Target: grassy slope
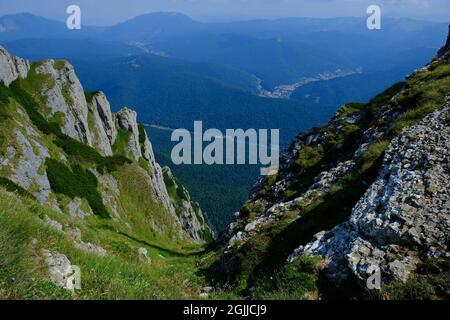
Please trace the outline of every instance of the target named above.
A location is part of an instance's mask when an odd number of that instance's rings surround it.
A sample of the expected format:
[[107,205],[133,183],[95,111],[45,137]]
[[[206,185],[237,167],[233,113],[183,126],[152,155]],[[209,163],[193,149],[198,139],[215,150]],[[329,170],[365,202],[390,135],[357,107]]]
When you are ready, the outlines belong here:
[[[178,249],[160,247],[151,242],[136,239],[131,235],[118,233],[102,219],[91,217],[88,224],[40,205],[34,200],[21,197],[17,194],[7,192],[0,187],[0,298],[19,299],[181,299],[198,297],[198,289],[204,282],[202,278],[196,275],[196,253],[200,248],[193,246]],[[46,276],[46,265],[40,256],[40,249],[45,249],[66,254],[71,263],[80,266],[82,275],[82,289],[73,296],[49,282]],[[65,235],[55,231],[41,221],[44,214],[66,226],[81,228],[84,242],[92,242],[100,245],[108,251],[108,256],[102,257],[75,249]],[[143,263],[138,259],[137,248],[146,247],[151,263]],[[38,239],[37,244],[32,244],[32,239]]]

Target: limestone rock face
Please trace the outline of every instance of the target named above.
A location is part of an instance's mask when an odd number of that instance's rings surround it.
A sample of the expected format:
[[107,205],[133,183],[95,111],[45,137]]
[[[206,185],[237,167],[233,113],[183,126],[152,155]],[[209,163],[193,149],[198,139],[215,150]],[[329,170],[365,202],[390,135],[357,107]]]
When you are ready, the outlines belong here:
[[164,180],[168,188],[173,190],[173,192],[177,194],[177,197],[171,199],[172,205],[182,225],[184,230],[186,230],[191,238],[197,241],[206,241],[205,236],[214,237],[208,225],[200,208],[200,206],[192,201],[189,194],[185,188],[180,184],[178,182],[168,167],[163,167]]
[[113,113],[111,111],[110,105],[106,97],[102,91],[94,94],[90,103],[88,103],[89,111],[92,117],[92,122],[89,127],[92,134],[92,145],[97,148],[102,155],[107,156],[112,156],[112,146],[114,143],[117,136],[117,130]]
[[138,161],[142,154],[139,139],[139,132],[137,120],[137,113],[130,109],[125,107],[116,113],[117,122],[120,129],[129,132],[130,136],[128,140],[128,151],[135,161]]
[[28,74],[30,68],[30,64],[27,60],[10,55],[1,45],[0,48],[0,79],[7,87],[14,81],[18,78],[26,78]]
[[384,157],[383,166],[378,177],[353,209],[350,219],[332,230],[317,234],[312,242],[298,248],[288,260],[292,261],[301,255],[316,255],[325,257],[327,262],[327,273],[334,279],[338,280],[353,275],[362,281],[368,278],[373,270],[380,269],[385,279],[392,280],[407,281],[420,259],[443,257],[448,256],[448,232],[450,228],[450,194],[448,190],[448,182],[450,178],[450,129],[448,121],[450,114],[450,100],[443,109],[436,111],[428,116],[420,123],[406,130],[392,142]]
[[50,79],[45,88],[43,94],[47,96],[47,106],[50,110],[49,117],[56,116],[61,116],[63,120],[61,127],[62,131],[70,137],[88,145],[92,145],[92,139],[88,124],[88,108],[83,88],[75,73],[72,65],[64,61],[60,61],[57,66],[54,60],[46,60],[39,65],[36,69],[37,74],[45,75]]
[[160,165],[156,162],[152,146],[146,131],[143,132],[145,136],[142,140],[144,141],[142,150],[143,154],[142,156],[149,162],[150,175],[154,189],[156,193],[156,197],[162,202],[167,209],[173,211],[173,208],[170,203],[170,200],[164,180],[163,170]]
[[13,173],[10,177],[11,180],[26,190],[32,190],[33,195],[42,203],[45,203],[51,191],[50,183],[45,172],[41,172],[40,170],[49,154],[47,148],[34,139],[23,134],[20,130],[16,130],[15,133],[16,141],[18,150],[10,154],[15,157],[15,152],[17,152],[19,157],[17,162],[12,168]]

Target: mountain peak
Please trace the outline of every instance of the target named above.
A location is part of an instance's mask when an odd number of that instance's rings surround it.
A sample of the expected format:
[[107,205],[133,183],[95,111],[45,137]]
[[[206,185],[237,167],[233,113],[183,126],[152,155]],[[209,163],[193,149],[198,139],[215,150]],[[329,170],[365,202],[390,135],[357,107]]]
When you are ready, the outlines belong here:
[[180,35],[190,31],[196,30],[203,25],[202,24],[191,19],[190,17],[180,13],[170,12],[154,12],[137,16],[120,24],[110,27],[107,32],[107,37],[114,37],[117,39],[129,39],[129,35],[133,34],[134,40],[144,41],[151,40],[164,36],[169,36]]

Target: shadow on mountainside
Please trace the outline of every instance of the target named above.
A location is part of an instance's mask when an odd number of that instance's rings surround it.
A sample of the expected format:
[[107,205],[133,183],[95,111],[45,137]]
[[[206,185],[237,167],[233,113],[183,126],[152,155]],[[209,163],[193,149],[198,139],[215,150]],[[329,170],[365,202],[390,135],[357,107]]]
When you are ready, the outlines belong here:
[[110,226],[99,226],[99,228],[118,234],[127,238],[133,241],[160,251],[174,257],[189,257],[196,256],[200,255],[204,250],[203,249],[193,252],[188,253],[178,252],[174,250],[169,249],[153,244],[141,239],[139,239],[119,230],[116,230]]

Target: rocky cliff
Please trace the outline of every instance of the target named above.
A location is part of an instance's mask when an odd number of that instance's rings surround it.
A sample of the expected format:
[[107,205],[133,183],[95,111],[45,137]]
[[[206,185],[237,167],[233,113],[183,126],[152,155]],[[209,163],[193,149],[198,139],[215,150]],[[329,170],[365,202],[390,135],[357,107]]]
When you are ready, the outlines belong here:
[[29,70],[30,66],[29,62],[23,59],[16,57],[10,55],[4,48],[0,47],[0,79],[7,87],[14,81],[18,78],[26,78]]
[[381,267],[383,278],[399,280],[406,282],[422,259],[446,257],[448,253],[448,235],[450,228],[450,192],[447,187],[450,176],[450,133],[449,129],[450,103],[448,99],[443,108],[432,113],[419,123],[407,129],[394,139],[386,151],[379,175],[354,207],[349,220],[337,226],[330,231],[324,231],[315,235],[313,241],[296,249],[294,254],[289,257],[290,262],[303,255],[316,255],[326,258],[327,272],[335,281],[353,275],[363,282],[371,276],[373,271]]
[[[381,289],[376,292],[381,297],[411,297],[410,288],[419,287],[428,298],[445,297],[448,293],[448,247],[450,224],[450,192],[448,188],[450,153],[449,126],[450,56],[448,43],[430,64],[412,74],[406,81],[396,84],[367,103],[350,103],[340,109],[327,125],[302,134],[295,140],[282,156],[278,174],[263,179],[258,182],[250,199],[236,215],[236,219],[221,237],[216,258],[208,270],[216,273],[218,279],[256,298],[264,298],[279,295],[295,298],[312,298],[329,294],[336,289],[340,296],[367,293],[367,281],[378,271],[381,279]],[[328,280],[328,285],[324,288],[322,279]]]
[[0,136],[0,175],[4,184],[12,184],[30,194],[42,203],[62,212],[82,218],[93,215],[110,218],[127,229],[134,229],[175,241],[191,240],[199,242],[212,239],[212,233],[203,218],[201,210],[187,196],[179,207],[178,200],[170,196],[164,177],[163,169],[156,163],[151,144],[144,128],[137,123],[137,114],[127,107],[116,113],[111,112],[109,102],[102,92],[86,93],[77,77],[73,68],[68,62],[49,60],[32,63],[10,55],[5,49],[0,48],[1,121]]

